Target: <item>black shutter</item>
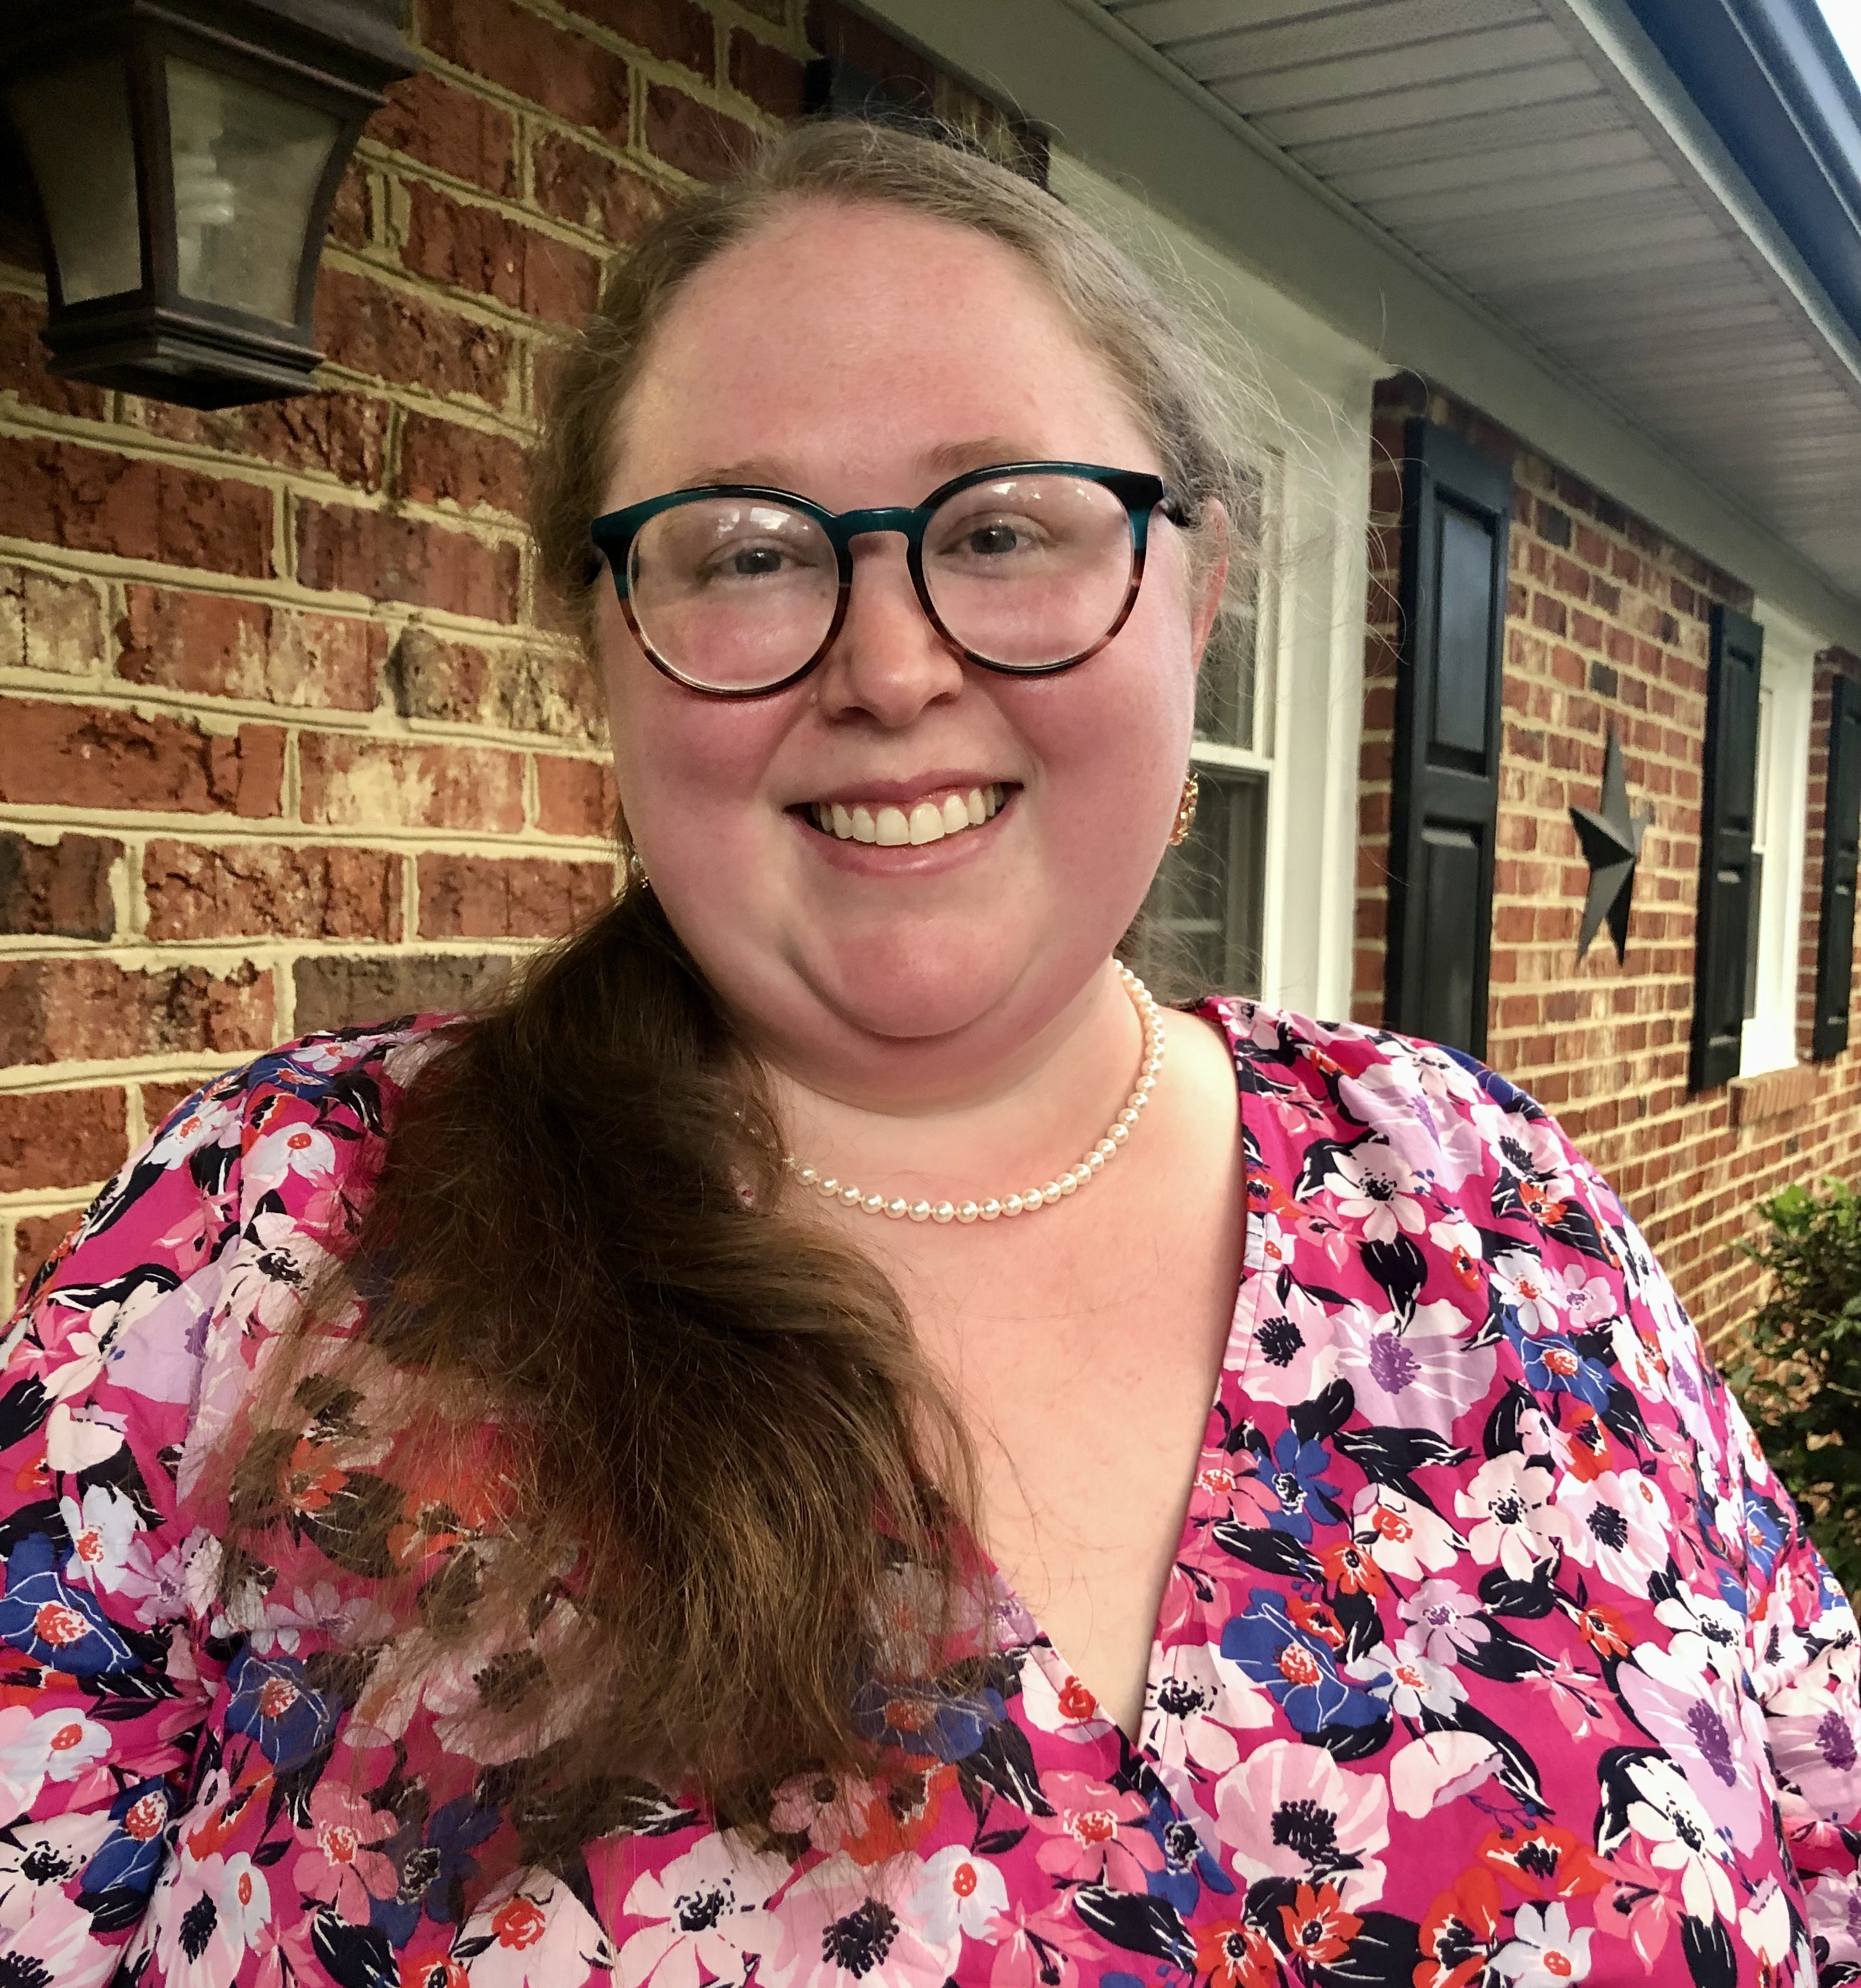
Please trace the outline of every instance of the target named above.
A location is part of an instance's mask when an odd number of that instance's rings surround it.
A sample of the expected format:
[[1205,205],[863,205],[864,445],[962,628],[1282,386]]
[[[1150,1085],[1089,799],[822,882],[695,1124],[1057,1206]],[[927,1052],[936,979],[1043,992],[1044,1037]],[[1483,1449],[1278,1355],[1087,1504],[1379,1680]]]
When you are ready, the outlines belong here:
[[1696,942],[1696,979],[1689,1085],[1694,1092],[1722,1084],[1738,1075],[1745,1009],[1748,928],[1752,910],[1753,854],[1763,630],[1750,618],[1717,605],[1713,610],[1702,798],[1701,867]]
[[1819,1060],[1834,1057],[1848,1046],[1858,860],[1861,855],[1861,682],[1839,674],[1832,680],[1822,833],[1822,872],[1812,1055]]
[[1385,1019],[1391,1029],[1484,1054],[1512,477],[1509,468],[1483,455],[1451,432],[1417,418],[1407,428],[1400,607],[1403,638],[1395,720]]

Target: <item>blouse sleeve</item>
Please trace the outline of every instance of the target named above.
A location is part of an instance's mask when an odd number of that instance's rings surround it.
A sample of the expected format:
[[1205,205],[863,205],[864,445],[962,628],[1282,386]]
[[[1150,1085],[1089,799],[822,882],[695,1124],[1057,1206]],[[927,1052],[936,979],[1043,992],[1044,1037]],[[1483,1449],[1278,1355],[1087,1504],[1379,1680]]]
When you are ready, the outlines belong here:
[[225,1252],[237,1233],[242,1096],[237,1073],[183,1104],[103,1190],[12,1324],[0,1388],[0,1971],[33,1962],[20,1976],[83,1988],[108,1979],[147,1903],[217,1675],[198,1652],[187,1614],[191,1592],[214,1581],[212,1540],[182,1520],[176,1473],[200,1403],[209,1321],[220,1300]]
[[1856,1688],[1861,1655],[1851,1604],[1822,1559],[1790,1496],[1774,1475],[1728,1392],[1734,1462],[1728,1495],[1744,1539],[1753,1683],[1766,1714],[1767,1733],[1775,1764],[1782,1831],[1805,1888],[1821,1980],[1826,1983],[1861,1980],[1861,1695]]

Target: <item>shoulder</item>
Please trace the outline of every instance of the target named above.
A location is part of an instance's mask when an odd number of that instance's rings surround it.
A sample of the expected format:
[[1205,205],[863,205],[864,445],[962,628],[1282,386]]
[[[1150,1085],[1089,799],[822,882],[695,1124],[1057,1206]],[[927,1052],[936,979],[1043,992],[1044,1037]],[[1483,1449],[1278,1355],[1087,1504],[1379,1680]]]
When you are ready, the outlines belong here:
[[1525,1178],[1551,1169],[1577,1168],[1596,1178],[1549,1112],[1525,1089],[1463,1051],[1363,1024],[1325,1022],[1252,1002],[1222,998],[1210,1001],[1204,1009],[1225,1029],[1233,1045],[1241,1088],[1292,1104],[1292,1117],[1275,1117],[1305,1128],[1308,1141],[1382,1142],[1439,1193],[1456,1195],[1474,1178]]
[[216,1261],[238,1239],[262,1205],[314,1227],[329,1225],[346,1188],[364,1178],[390,1130],[397,1103],[417,1072],[458,1028],[456,1017],[421,1016],[377,1027],[315,1034],[278,1047],[208,1082],[174,1109],[100,1189],[59,1251],[41,1272],[27,1298],[32,1304],[74,1286],[93,1287],[145,1271],[158,1282],[185,1277]]

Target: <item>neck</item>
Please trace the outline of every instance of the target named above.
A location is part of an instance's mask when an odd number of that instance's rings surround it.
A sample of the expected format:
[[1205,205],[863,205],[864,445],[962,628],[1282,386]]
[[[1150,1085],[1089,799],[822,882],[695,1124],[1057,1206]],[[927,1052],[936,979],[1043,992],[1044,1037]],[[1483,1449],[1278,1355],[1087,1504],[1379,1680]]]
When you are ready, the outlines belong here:
[[958,1202],[1024,1192],[1072,1166],[1103,1135],[1130,1092],[1142,1052],[1143,1031],[1132,1002],[1110,961],[1040,1033],[978,1069],[961,1094],[930,1104],[871,1090],[852,1100],[801,1081],[777,1067],[770,1072],[789,1147],[798,1163],[892,1199]]

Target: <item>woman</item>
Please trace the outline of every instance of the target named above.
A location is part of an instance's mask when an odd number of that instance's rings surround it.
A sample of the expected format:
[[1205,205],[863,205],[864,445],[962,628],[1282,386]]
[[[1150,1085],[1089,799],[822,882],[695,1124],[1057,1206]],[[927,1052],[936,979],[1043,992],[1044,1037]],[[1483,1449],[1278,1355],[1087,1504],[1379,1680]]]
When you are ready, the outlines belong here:
[[5,1398],[5,1805],[0,1980],[172,1983],[832,1984],[1413,1983],[1849,1980],[1860,1959],[1855,1626],[1630,1220],[1530,1098],[1452,1053],[1218,998],[1161,1015],[1113,954],[1183,816],[1196,668],[1220,603],[1236,480],[1202,363],[1139,278],[1055,203],[985,162],[915,138],[833,126],[803,132],[660,225],[616,278],[562,377],[539,485],[542,551],[583,624],[609,698],[631,879],[620,901],[491,1016],[312,1038],[208,1087],[110,1185],[25,1312]]

